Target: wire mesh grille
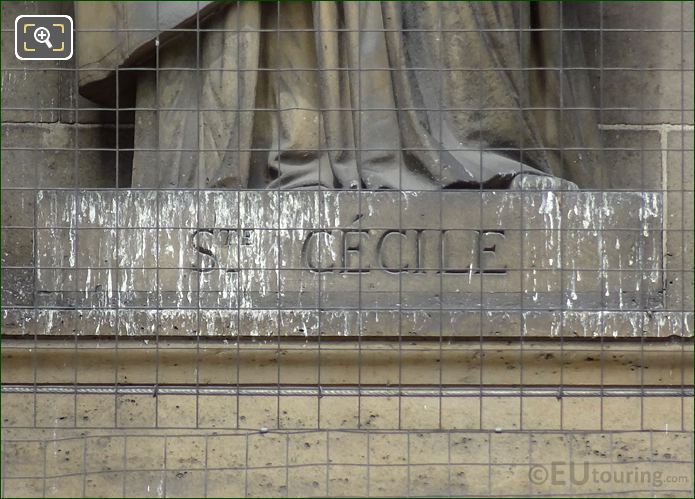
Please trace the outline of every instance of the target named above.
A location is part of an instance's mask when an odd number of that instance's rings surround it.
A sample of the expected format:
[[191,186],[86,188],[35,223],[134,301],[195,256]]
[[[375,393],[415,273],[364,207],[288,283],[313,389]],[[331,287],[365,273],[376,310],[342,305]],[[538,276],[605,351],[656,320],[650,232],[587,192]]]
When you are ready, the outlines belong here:
[[64,61],[21,61],[7,54],[2,60],[2,496],[520,496],[693,496],[693,4],[686,2],[341,2],[195,2],[2,2],[2,53],[11,54],[20,15],[70,15],[74,20],[74,57]]

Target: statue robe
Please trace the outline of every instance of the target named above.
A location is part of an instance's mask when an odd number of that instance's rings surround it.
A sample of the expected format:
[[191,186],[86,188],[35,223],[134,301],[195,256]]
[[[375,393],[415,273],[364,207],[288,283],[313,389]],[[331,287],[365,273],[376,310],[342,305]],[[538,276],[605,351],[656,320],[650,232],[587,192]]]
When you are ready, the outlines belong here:
[[350,2],[272,3],[153,2],[76,2],[77,37],[81,93],[98,102],[123,105],[132,96],[135,109],[134,187],[177,188],[309,187],[425,189],[478,187],[505,188],[521,172],[558,176],[587,187],[597,185],[600,142],[588,75],[582,70],[562,70],[584,67],[582,47],[577,33],[559,31],[571,7],[552,2]]

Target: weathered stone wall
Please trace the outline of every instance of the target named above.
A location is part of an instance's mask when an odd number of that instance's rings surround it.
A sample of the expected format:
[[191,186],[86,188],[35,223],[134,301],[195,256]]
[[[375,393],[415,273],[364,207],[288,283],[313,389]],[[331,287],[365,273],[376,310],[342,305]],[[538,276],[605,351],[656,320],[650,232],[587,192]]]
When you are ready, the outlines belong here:
[[[599,105],[605,146],[604,189],[669,190],[665,205],[668,231],[665,240],[669,308],[679,309],[693,307],[693,275],[681,272],[693,251],[692,233],[682,231],[693,226],[693,67],[692,6],[686,2],[600,3],[579,5],[578,25],[565,27],[585,30],[584,39],[588,67],[594,83],[595,103]],[[132,147],[132,113],[99,110],[97,105],[78,96],[73,61],[21,63],[14,58],[12,29],[16,15],[27,13],[72,13],[70,2],[7,2],[3,4],[2,115],[3,161],[2,180],[3,226],[32,227],[34,218],[34,192],[23,188],[105,187],[129,186],[131,153],[113,149]],[[33,243],[29,231],[6,232],[2,247],[3,261],[6,265],[27,265]],[[14,288],[22,287],[28,278],[26,271],[5,273],[3,290],[10,304],[14,298]],[[572,112],[568,110],[564,119],[572,119]]]
[[[433,396],[269,395],[113,393],[2,393],[3,496],[150,495],[154,496],[287,495],[609,494],[692,496],[693,398],[675,394],[653,397],[615,393],[611,396]],[[683,387],[692,386],[692,345],[681,343],[626,342],[611,340],[520,342],[510,337],[480,342],[347,342],[305,343],[302,338],[274,337],[268,343],[188,342],[158,338],[83,341],[36,338],[34,329],[21,338],[3,342],[2,383],[112,387],[117,384],[160,385],[360,385],[576,386],[639,389],[646,386]],[[664,268],[666,285],[665,308],[675,318],[693,310],[693,10],[691,2],[606,2],[581,5],[580,27],[592,30],[585,33],[588,62],[598,96],[605,147],[605,189],[665,190]],[[26,304],[26,289],[33,290],[35,188],[90,187],[106,188],[129,185],[130,153],[110,149],[130,146],[129,115],[98,110],[94,104],[77,96],[73,61],[21,63],[14,58],[12,31],[16,14],[70,12],[69,2],[2,2],[2,264],[21,268],[3,270],[3,306]],[[597,470],[653,471],[686,479],[657,486],[652,483],[531,484],[530,465],[589,461]],[[490,337],[498,330],[522,331],[520,323],[507,318],[490,325]],[[23,321],[14,316],[2,326],[22,329]]]
[[587,33],[588,63],[592,70],[598,92],[606,158],[606,187],[664,190],[668,192],[666,200],[665,268],[667,272],[667,308],[693,310],[693,273],[680,271],[692,267],[693,243],[693,134],[693,94],[693,7],[686,2],[606,2],[602,7],[589,3],[581,6],[580,25],[589,29],[603,28],[608,31]]
[[[231,348],[222,341],[190,348],[190,343],[137,341],[95,344],[30,341],[31,351],[19,344],[3,351],[3,381],[18,384],[36,376],[37,383],[77,383],[93,391],[75,394],[16,392],[3,394],[5,495],[109,496],[132,495],[161,496],[370,495],[379,496],[492,494],[614,494],[687,496],[692,488],[692,398],[677,396],[640,397],[639,386],[682,385],[692,378],[692,346],[606,343],[599,353],[591,343],[525,343],[522,349],[506,342],[447,344],[435,349],[421,344],[365,344],[358,352],[348,343],[323,343],[320,357],[304,343],[257,344]],[[458,384],[534,385],[557,382],[560,371],[567,386],[609,386],[636,391],[604,397],[502,394],[480,398],[475,392],[443,397],[433,393],[406,397],[325,393],[321,396],[264,394],[236,396],[228,389],[249,384],[357,384],[359,380],[388,385],[453,383]],[[600,472],[640,470],[678,478],[677,482],[624,484],[619,482],[557,483],[530,483],[529,471],[540,465],[550,470],[553,462],[566,469],[568,461]],[[227,392],[175,393],[165,389],[169,385],[227,386]],[[152,386],[158,382],[161,393],[129,391],[125,384]],[[98,391],[116,381],[121,382],[119,395]]]
[[[520,496],[555,496],[648,497],[688,497],[692,434],[680,432],[658,433],[623,431],[584,432],[580,431],[511,432],[507,433],[457,431],[445,432],[359,432],[344,430],[245,432],[222,432],[208,434],[197,431],[163,430],[155,435],[132,430],[105,435],[96,432],[67,430],[62,440],[53,442],[49,431],[34,432],[33,438],[44,436],[49,443],[45,448],[33,442],[9,442],[4,449],[13,460],[6,468],[5,490],[22,497],[185,497],[368,496],[375,497],[438,496],[506,497],[512,491]],[[559,480],[554,484],[528,482],[530,463],[545,463],[538,476],[555,461]],[[577,466],[577,481],[570,486],[568,461],[587,463],[588,480],[584,481],[584,464]],[[46,463],[47,480],[14,478],[32,474],[38,468],[34,463]],[[629,485],[614,483],[627,477],[632,474]],[[652,456],[651,463],[640,462],[646,453]],[[126,455],[129,468],[122,472]],[[642,479],[634,481],[636,471]]]

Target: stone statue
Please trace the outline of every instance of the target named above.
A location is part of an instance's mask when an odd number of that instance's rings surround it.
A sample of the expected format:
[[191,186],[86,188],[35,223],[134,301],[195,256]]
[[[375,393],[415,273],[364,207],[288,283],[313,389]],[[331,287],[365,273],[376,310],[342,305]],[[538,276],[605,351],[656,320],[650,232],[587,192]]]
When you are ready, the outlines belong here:
[[572,5],[550,2],[346,2],[234,3],[191,2],[75,2],[81,94],[108,106],[135,107],[133,187],[267,188],[426,189],[452,188],[587,187],[597,186],[600,143],[588,75],[582,70],[559,70],[586,66],[578,33],[559,30],[572,18]]

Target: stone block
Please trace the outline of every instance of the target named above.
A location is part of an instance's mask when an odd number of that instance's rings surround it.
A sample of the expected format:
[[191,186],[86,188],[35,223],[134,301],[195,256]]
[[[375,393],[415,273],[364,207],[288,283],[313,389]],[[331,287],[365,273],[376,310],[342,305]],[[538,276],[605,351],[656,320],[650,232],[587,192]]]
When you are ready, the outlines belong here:
[[329,468],[329,481],[328,495],[333,496],[346,496],[353,495],[366,496],[368,492],[368,471],[366,467],[345,465],[331,465]]
[[94,472],[104,472],[119,471],[125,469],[126,453],[126,445],[124,437],[116,436],[107,436],[103,437],[95,437],[85,439],[84,444],[86,447],[86,455],[85,464],[87,473]]
[[[55,440],[47,442],[46,449],[46,476],[57,477],[63,475],[78,474],[86,472],[86,466],[90,463],[85,463],[85,440],[78,438],[70,438],[62,440]],[[105,440],[109,440],[108,436]]]
[[523,399],[522,408],[522,428],[527,429],[560,429],[562,426],[561,412],[562,408],[562,401],[554,397],[527,397]]
[[75,125],[59,123],[31,124],[27,123],[2,123],[3,150],[3,188],[14,187],[28,187],[34,189],[42,187],[112,187],[129,185],[130,167],[132,152],[119,150],[127,147],[132,139],[125,130],[117,132],[115,125]]
[[165,479],[164,484],[167,497],[203,497],[205,488],[205,472],[200,470],[178,470],[174,471],[169,471],[164,473]]
[[369,463],[375,465],[383,465],[408,464],[408,449],[409,435],[406,433],[376,433],[369,436]]
[[451,467],[451,496],[462,496],[467,495],[476,496],[491,495],[491,478],[490,467],[486,465],[455,465]]
[[220,396],[200,397],[199,395],[197,404],[198,406],[198,426],[202,428],[237,428],[237,402],[236,397],[228,396]]
[[157,412],[158,418],[158,426],[162,427],[179,428],[186,428],[197,427],[196,396],[192,395],[162,395],[157,397],[158,408]]
[[207,474],[207,497],[243,497],[245,494],[245,472],[242,470],[210,470]]
[[208,437],[207,452],[207,468],[220,469],[244,468],[246,461],[246,456],[247,436],[243,435],[216,435]]
[[166,439],[166,452],[165,456],[166,468],[170,470],[193,470],[204,469],[205,465],[207,449],[206,439],[202,436],[173,436]]
[[693,132],[686,130],[676,130],[667,133],[667,143],[666,184],[668,189],[665,206],[666,214],[666,224],[668,231],[665,235],[665,296],[666,308],[676,311],[693,309],[693,288],[695,284],[690,263],[693,257],[693,189]]
[[[39,478],[35,479],[25,478],[16,479],[8,478],[3,481],[3,483],[5,490],[5,497],[19,498],[22,497],[30,498],[43,496],[48,497],[53,497],[48,490],[44,489],[45,481]],[[69,496],[73,494],[65,493],[60,496]]]
[[358,426],[359,412],[359,402],[357,397],[322,397],[319,402],[319,425],[322,428],[347,429],[351,428],[355,430]]
[[93,427],[105,428],[114,426],[116,420],[115,413],[115,401],[113,395],[103,395],[90,394],[86,395],[77,395],[76,421],[78,425],[86,428]]
[[5,462],[5,476],[9,478],[18,477],[39,477],[43,476],[43,467],[44,457],[46,450],[42,442],[37,441],[35,442],[14,442],[7,444],[4,450]]
[[64,396],[59,394],[36,394],[36,427],[56,428],[61,427],[74,427],[75,423],[75,395]]
[[[597,312],[616,335],[654,334],[652,320],[639,311],[662,307],[662,203],[660,193],[613,192],[515,193],[494,192],[392,193],[233,191],[42,191],[37,192],[37,292],[34,303],[52,327],[41,334],[57,333],[54,314],[60,314],[63,326],[70,313],[55,308],[77,307],[75,330],[83,334],[129,334],[255,336],[338,336],[351,335],[480,336],[480,317],[485,317],[482,335],[593,335]],[[16,299],[32,304],[28,282]],[[514,307],[525,309],[514,318]]]
[[164,469],[167,442],[164,435],[129,435],[126,442],[128,459],[126,461],[126,466],[128,470],[136,471],[145,469],[154,470],[159,470]]
[[519,398],[515,397],[483,397],[481,401],[482,408],[481,411],[482,415],[481,428],[489,430],[512,430],[520,428],[521,420],[521,404]]
[[247,482],[246,497],[272,497],[283,496],[287,494],[287,476],[285,470],[281,468],[260,468],[247,471]]
[[602,187],[612,189],[643,190],[659,190],[663,188],[662,169],[662,148],[659,130],[602,130],[604,167],[602,171]]
[[155,427],[156,423],[156,410],[155,412],[156,399],[149,395],[119,395],[116,397],[117,427]]
[[643,30],[611,30],[609,26],[603,35],[604,45],[604,68],[654,69],[675,70],[692,69],[692,37],[686,34],[682,35],[679,28],[669,31]]
[[448,495],[450,489],[449,480],[449,468],[445,465],[412,465],[409,474],[408,492],[413,496],[444,496]]
[[369,477],[368,490],[368,495],[378,497],[403,497],[409,495],[408,466],[389,466],[387,467],[375,467]]
[[2,415],[2,420],[3,426],[7,428],[16,427],[25,427],[29,422],[32,426],[34,422],[31,416],[27,422],[27,414],[33,415],[35,412],[35,399],[33,394],[15,393],[1,393]]
[[479,398],[473,397],[446,397],[441,400],[442,412],[442,428],[458,430],[467,429],[478,429],[481,427],[480,416],[481,415],[480,406],[481,402]]
[[318,427],[318,400],[314,397],[290,396],[279,397],[278,403],[279,405],[279,427],[284,428],[309,429]]
[[655,398],[646,397],[642,400],[643,414],[643,428],[652,430],[667,431],[672,430],[679,431],[683,430],[683,410],[684,400],[679,397],[671,397],[659,399]]
[[79,497],[86,488],[87,481],[84,476],[77,476],[68,476],[52,478],[47,478],[45,485],[45,496],[58,498],[61,497]]
[[[4,450],[7,458],[4,478],[5,496],[18,496],[33,490],[49,496],[57,496],[69,492],[74,496],[82,496],[82,486],[93,496],[201,496],[205,491],[212,496],[277,496],[368,495],[372,496],[523,495],[530,490],[534,493],[576,495],[610,493],[621,498],[638,486],[647,485],[655,491],[680,497],[689,490],[691,473],[687,463],[692,449],[692,435],[686,431],[538,431],[501,431],[447,432],[436,431],[346,432],[287,432],[184,435],[160,430],[149,436],[125,435],[113,431],[79,435],[74,429],[63,429],[45,433],[45,441],[28,442],[17,433],[6,439]],[[192,468],[164,467],[164,444],[165,440],[174,466],[191,463]],[[529,471],[541,466],[549,474],[544,478],[529,481]],[[207,442],[207,461],[205,469],[200,467],[201,446]],[[647,477],[640,472],[651,473],[652,482],[633,482],[634,478]],[[88,457],[86,474],[82,469],[84,455]],[[263,452],[274,452],[276,456],[262,457]],[[43,480],[45,452],[47,477]],[[575,473],[576,480],[570,481],[570,471]],[[252,452],[246,460],[247,445]]]
[[[585,4],[579,7],[583,28],[604,28],[602,50],[587,50],[587,60],[590,66],[604,68],[603,102],[602,122],[607,123],[653,124],[664,123],[693,123],[692,77],[693,37],[688,31],[693,29],[693,6],[685,1],[666,4],[653,2],[629,2],[618,4]],[[587,37],[587,41],[593,41],[593,47],[601,47],[595,37]],[[627,71],[610,69],[619,67],[632,67]],[[596,88],[602,84],[596,80]],[[618,107],[625,109],[608,109]]]
[[328,485],[328,469],[324,466],[297,466],[289,469],[287,473],[287,490],[289,496],[298,497],[325,497]]
[[266,396],[250,396],[239,398],[239,427],[245,429],[251,429],[260,430],[261,428],[278,429],[278,397]]
[[[604,109],[602,113],[604,123],[632,124],[693,123],[693,70],[676,71],[672,70],[640,69],[628,71],[608,68],[603,71],[604,76],[603,91],[603,103]],[[633,89],[626,93],[625,88]]]
[[653,30],[657,29],[670,30],[693,30],[693,7],[687,2],[675,2],[667,4],[657,1],[632,1],[619,4],[605,4],[602,8],[604,16],[604,27],[612,29],[639,30]]

